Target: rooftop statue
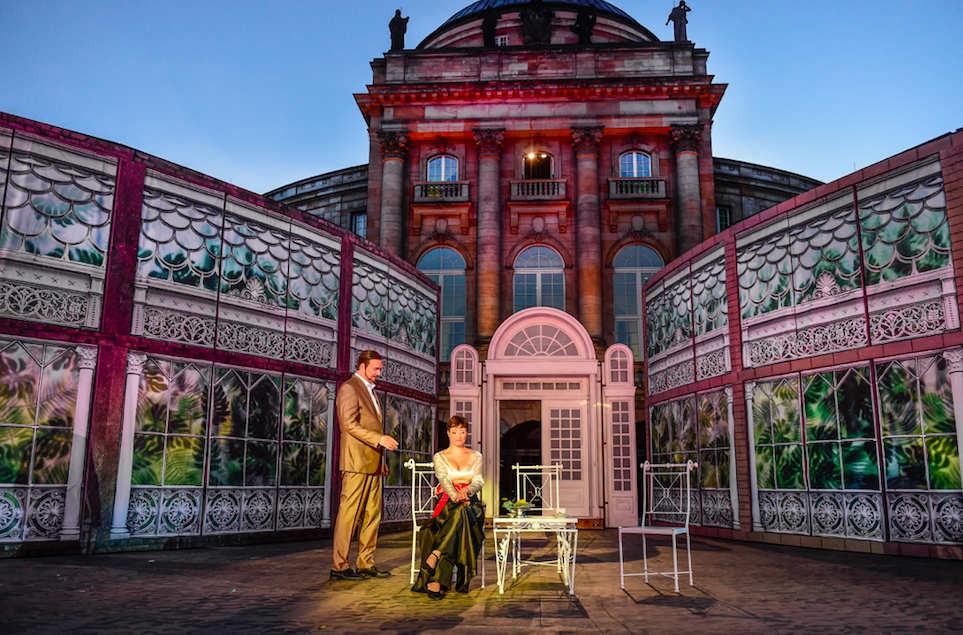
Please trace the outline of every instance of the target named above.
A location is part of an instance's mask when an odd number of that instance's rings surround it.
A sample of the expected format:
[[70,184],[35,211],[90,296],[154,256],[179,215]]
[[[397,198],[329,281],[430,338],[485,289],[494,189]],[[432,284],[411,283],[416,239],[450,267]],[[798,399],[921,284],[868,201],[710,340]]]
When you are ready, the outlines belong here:
[[390,38],[391,42],[390,49],[392,51],[404,50],[404,41],[409,17],[401,17],[401,9],[397,9],[394,16],[389,23]]
[[595,11],[584,7],[579,9],[575,22],[570,29],[579,36],[579,44],[584,45],[591,44],[591,37],[596,21],[596,15]]
[[674,40],[678,42],[688,41],[686,31],[687,18],[686,13],[691,11],[691,7],[687,6],[685,0],[680,0],[678,6],[674,7],[667,18],[666,25],[672,20],[674,27]]
[[549,44],[551,37],[551,22],[554,16],[554,11],[543,4],[541,0],[530,0],[530,2],[524,5],[520,11],[520,17],[522,24],[523,43],[528,44]]

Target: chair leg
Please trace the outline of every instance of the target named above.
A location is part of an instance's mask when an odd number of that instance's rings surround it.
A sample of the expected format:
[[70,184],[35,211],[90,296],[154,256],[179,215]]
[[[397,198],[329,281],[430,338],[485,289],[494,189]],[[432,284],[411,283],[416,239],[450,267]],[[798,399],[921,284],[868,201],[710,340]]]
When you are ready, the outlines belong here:
[[620,527],[618,536],[619,538],[619,559],[620,581],[620,588],[624,589],[624,575],[623,554],[622,535],[622,531]]
[[417,531],[415,530],[412,535],[411,565],[410,568],[410,578],[409,585],[413,585],[415,580],[415,571],[416,553]]
[[484,537],[483,539],[481,553],[481,561],[482,559],[481,568],[481,588],[485,588],[485,578],[486,574],[485,567],[485,543],[486,541]]
[[677,537],[674,532],[672,535],[672,545],[674,577],[674,589],[676,593],[679,593],[679,573],[678,566],[677,543]]
[[646,536],[644,530],[641,535],[642,537],[643,566],[644,580],[647,585],[649,581],[648,576],[647,555]]
[[692,567],[691,550],[691,546],[690,539],[688,531],[686,533],[686,539],[687,545],[686,547],[688,560],[688,564],[689,580],[690,586],[693,586],[693,576]]

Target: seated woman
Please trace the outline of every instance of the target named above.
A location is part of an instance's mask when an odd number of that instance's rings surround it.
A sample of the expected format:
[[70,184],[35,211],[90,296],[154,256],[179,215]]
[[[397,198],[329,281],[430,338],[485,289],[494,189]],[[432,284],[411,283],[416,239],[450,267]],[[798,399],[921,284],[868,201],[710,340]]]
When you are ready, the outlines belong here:
[[439,484],[440,497],[430,524],[420,531],[421,541],[422,567],[411,591],[426,592],[431,599],[443,599],[444,593],[451,585],[453,571],[458,570],[457,592],[468,593],[469,582],[476,572],[477,558],[484,540],[484,509],[478,497],[484,482],[481,472],[482,455],[465,447],[468,429],[467,420],[461,416],[452,416],[447,425],[449,447],[435,454],[433,460],[435,473]]

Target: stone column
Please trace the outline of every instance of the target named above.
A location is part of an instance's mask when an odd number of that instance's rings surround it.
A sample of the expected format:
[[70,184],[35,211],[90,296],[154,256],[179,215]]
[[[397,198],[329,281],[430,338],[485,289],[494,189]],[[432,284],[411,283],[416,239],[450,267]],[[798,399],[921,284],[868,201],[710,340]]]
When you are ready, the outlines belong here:
[[112,539],[127,538],[131,535],[126,525],[130,498],[134,438],[138,392],[146,358],[144,353],[128,352],[122,426],[115,495],[110,535]]
[[403,258],[404,226],[403,196],[404,192],[404,168],[407,151],[408,138],[406,133],[382,131],[378,133],[382,151],[382,171],[379,245],[389,253]]
[[602,127],[573,128],[572,133],[576,159],[576,199],[577,255],[579,318],[595,342],[602,341],[602,281],[601,226],[599,190],[599,146],[603,131]]
[[64,520],[60,535],[61,540],[77,540],[80,535],[79,523],[83,485],[84,463],[87,449],[93,380],[97,357],[97,348],[80,346],[76,350],[78,357],[78,386],[75,407],[67,485],[64,507]]
[[[963,448],[963,348],[952,348],[941,352],[948,363],[948,373],[951,385],[951,390],[953,398],[954,410],[958,448]],[[963,470],[963,453],[960,454],[961,468]]]
[[674,146],[676,170],[676,212],[675,225],[677,233],[676,242],[679,255],[703,241],[702,216],[698,149],[703,127],[696,125],[675,125],[670,129]]
[[474,135],[478,152],[477,256],[477,332],[480,339],[485,342],[489,341],[500,321],[501,232],[501,208],[499,199],[501,148],[504,138],[504,131],[499,129],[476,129]]

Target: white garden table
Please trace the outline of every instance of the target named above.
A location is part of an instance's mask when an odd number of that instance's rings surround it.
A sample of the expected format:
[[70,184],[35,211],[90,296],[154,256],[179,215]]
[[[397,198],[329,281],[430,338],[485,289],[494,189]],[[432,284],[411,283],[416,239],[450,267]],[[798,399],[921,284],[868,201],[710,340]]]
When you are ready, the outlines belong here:
[[[509,552],[511,552],[511,564],[512,580],[517,578],[522,566],[529,565],[542,565],[555,566],[563,582],[568,588],[569,594],[574,594],[574,574],[578,539],[577,518],[564,516],[523,516],[519,517],[493,517],[493,536],[495,545],[496,565],[499,593],[504,593],[505,578],[509,565]],[[525,534],[553,534],[556,540],[557,556],[555,560],[543,561],[525,560],[522,556],[522,541]]]

